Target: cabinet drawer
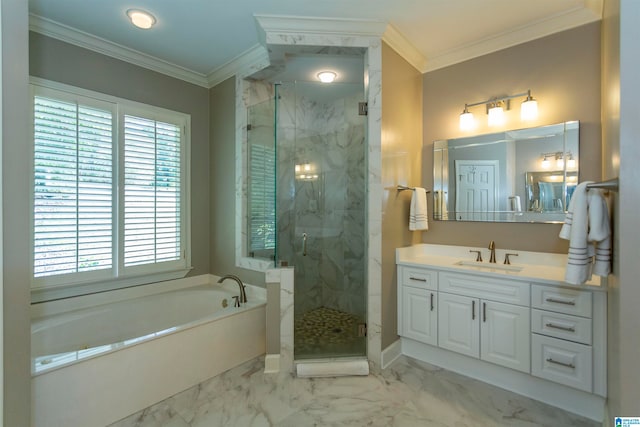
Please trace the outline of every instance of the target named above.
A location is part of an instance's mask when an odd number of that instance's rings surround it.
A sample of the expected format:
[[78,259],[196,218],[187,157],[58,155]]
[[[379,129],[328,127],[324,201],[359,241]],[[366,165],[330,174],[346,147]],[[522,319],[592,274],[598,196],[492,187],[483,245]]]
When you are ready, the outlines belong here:
[[588,392],[592,392],[592,347],[548,337],[532,334],[532,375]]
[[532,332],[567,340],[578,342],[589,345],[592,345],[592,323],[591,319],[563,314],[534,309],[532,311]]
[[439,276],[439,290],[450,293],[480,298],[488,300],[526,306],[529,306],[529,284],[504,279],[479,277],[475,275],[441,272]]
[[592,315],[592,292],[539,285],[532,285],[531,293],[532,307],[544,310],[575,315],[590,318]]
[[403,285],[432,290],[437,290],[438,285],[437,272],[432,270],[409,267],[400,267],[401,284]]

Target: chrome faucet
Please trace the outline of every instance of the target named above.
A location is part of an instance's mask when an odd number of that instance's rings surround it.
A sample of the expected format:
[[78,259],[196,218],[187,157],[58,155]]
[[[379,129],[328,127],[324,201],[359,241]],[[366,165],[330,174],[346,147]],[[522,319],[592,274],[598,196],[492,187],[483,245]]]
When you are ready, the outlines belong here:
[[495,243],[492,239],[490,242],[488,249],[492,252],[490,252],[490,256],[489,263],[496,263],[495,248]]
[[247,302],[247,298],[245,290],[245,286],[242,282],[241,279],[234,275],[225,275],[219,279],[217,283],[222,283],[224,280],[229,279],[236,281],[240,289],[239,304],[242,304]]

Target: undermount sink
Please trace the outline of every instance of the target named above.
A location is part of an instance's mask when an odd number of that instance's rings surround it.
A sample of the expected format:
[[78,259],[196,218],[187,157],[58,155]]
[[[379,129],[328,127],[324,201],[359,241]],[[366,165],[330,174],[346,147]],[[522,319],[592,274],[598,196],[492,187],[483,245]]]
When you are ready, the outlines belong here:
[[504,264],[490,263],[486,263],[474,261],[461,260],[453,264],[455,265],[477,267],[482,269],[493,270],[500,270],[507,271],[518,272],[522,271],[523,267],[519,266]]

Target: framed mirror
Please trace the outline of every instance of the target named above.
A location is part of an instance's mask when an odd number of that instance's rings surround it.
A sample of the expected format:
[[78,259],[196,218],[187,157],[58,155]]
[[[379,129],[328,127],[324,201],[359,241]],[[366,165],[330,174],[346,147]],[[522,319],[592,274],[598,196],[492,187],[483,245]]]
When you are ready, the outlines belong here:
[[578,181],[579,171],[579,121],[570,121],[557,124],[433,142],[434,168],[433,215],[435,220],[556,223],[564,221],[564,215]]

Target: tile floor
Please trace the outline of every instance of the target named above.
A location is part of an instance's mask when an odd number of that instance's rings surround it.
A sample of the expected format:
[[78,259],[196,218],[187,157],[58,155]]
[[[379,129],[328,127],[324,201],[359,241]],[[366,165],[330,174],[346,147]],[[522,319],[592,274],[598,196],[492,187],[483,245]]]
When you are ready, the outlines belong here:
[[595,427],[599,424],[550,406],[486,384],[403,356],[382,372],[364,377],[350,377],[319,379],[298,379],[289,374],[264,375],[264,358],[254,359],[116,423],[110,427],[134,427],[169,426],[173,427],[260,426],[408,426],[446,427],[545,426],[551,427],[570,426]]

